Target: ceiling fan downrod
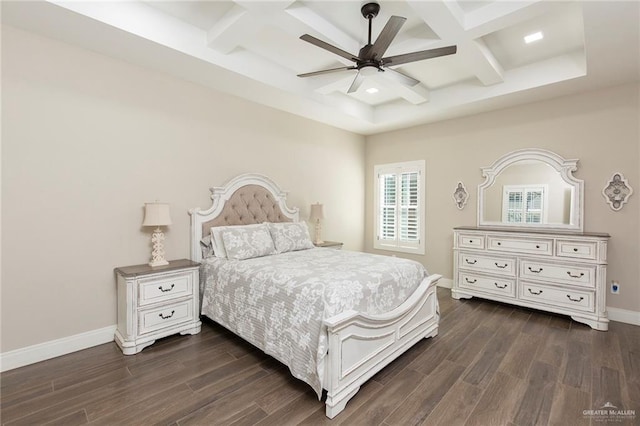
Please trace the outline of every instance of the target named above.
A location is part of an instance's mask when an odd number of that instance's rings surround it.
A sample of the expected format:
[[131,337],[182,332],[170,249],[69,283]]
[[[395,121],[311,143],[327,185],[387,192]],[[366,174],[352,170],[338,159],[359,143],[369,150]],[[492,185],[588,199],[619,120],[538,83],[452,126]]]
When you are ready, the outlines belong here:
[[368,45],[371,45],[372,37],[372,23],[373,19],[377,16],[380,10],[380,4],[372,2],[366,4],[362,6],[361,10],[361,14],[362,14],[364,18],[368,20]]

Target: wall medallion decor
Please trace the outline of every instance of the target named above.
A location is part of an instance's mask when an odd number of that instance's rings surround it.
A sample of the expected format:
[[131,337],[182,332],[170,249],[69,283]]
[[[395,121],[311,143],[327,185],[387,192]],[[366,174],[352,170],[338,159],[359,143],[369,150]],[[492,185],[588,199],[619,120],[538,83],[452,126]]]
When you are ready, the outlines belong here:
[[620,211],[625,203],[626,203],[633,192],[633,189],[629,186],[628,182],[621,173],[614,173],[612,177],[603,190],[602,193],[610,207],[615,211]]
[[463,183],[459,181],[455,190],[453,194],[453,198],[455,202],[458,209],[462,210],[466,204],[468,199],[469,195]]

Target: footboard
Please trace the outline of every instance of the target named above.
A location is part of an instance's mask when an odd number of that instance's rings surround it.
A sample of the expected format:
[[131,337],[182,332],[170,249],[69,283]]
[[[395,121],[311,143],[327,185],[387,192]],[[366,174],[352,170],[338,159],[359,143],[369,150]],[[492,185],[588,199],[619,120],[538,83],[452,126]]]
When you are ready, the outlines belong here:
[[435,274],[425,278],[409,299],[392,311],[378,316],[367,316],[354,311],[347,311],[325,320],[329,335],[329,346],[327,364],[326,387],[327,393],[326,414],[329,418],[333,418],[342,411],[349,400],[359,389],[362,384],[421,339],[437,335],[438,330],[439,312],[436,291],[436,283],[442,276]]

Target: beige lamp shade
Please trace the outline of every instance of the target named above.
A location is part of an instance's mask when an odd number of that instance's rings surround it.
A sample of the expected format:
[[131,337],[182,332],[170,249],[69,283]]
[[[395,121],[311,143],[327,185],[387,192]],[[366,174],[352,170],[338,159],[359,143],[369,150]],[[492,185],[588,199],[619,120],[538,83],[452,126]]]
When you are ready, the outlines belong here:
[[311,205],[310,219],[313,221],[324,219],[323,206],[322,204],[318,203]]
[[172,223],[170,216],[169,204],[165,203],[159,203],[145,203],[145,211],[144,215],[143,226],[164,226],[171,225]]

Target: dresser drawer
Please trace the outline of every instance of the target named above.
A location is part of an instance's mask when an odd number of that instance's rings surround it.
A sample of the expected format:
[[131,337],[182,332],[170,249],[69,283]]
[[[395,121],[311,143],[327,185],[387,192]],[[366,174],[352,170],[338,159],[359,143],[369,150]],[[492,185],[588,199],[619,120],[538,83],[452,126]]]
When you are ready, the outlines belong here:
[[179,273],[168,275],[163,275],[161,278],[155,277],[139,279],[139,289],[138,306],[144,306],[155,303],[159,303],[186,296],[193,294],[193,285],[191,272]]
[[525,282],[521,282],[519,298],[539,304],[544,305],[551,305],[559,307],[568,308],[579,311],[594,312],[594,293],[589,291],[576,290],[552,287]]
[[458,234],[458,247],[463,248],[467,248],[484,249],[485,245],[485,235],[464,234],[460,233],[462,234]]
[[515,297],[515,281],[505,278],[501,278],[491,277],[491,278],[464,272],[459,272],[458,286],[462,288],[466,288],[493,294],[497,294],[509,297]]
[[597,260],[597,242],[566,240],[556,240],[556,252],[557,256],[562,257]]
[[478,255],[471,253],[462,252],[458,254],[458,267],[462,269],[478,271],[515,277],[516,273],[516,259],[494,256],[490,256]]
[[513,252],[543,255],[553,255],[553,239],[547,239],[518,238],[512,237],[500,237],[488,236],[488,240],[487,249],[492,250],[506,252]]
[[180,302],[176,303],[139,311],[138,324],[138,330],[139,334],[143,334],[166,328],[185,322],[194,321],[193,301],[189,299]]
[[524,259],[526,260],[521,260],[519,276],[522,278],[539,280],[592,288],[595,288],[596,266],[581,266],[569,264],[556,264]]

